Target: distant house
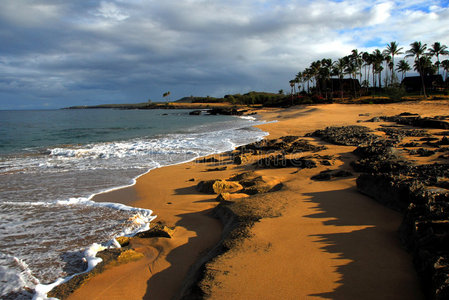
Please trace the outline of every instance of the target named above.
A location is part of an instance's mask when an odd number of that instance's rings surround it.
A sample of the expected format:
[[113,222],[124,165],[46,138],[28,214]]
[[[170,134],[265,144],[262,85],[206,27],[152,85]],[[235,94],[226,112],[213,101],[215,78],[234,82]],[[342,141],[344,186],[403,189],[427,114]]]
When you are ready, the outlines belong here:
[[323,91],[326,90],[335,92],[339,92],[343,89],[343,92],[349,92],[360,91],[361,87],[359,80],[357,79],[346,78],[342,79],[334,78],[329,78],[331,79],[323,80],[321,83],[321,88]]
[[[407,92],[414,92],[421,91],[422,87],[422,83],[421,78],[420,76],[408,76],[410,77],[405,77],[402,81],[401,85],[404,87]],[[427,90],[436,90],[440,89],[444,87],[444,81],[441,75],[428,75],[423,78],[426,89]]]

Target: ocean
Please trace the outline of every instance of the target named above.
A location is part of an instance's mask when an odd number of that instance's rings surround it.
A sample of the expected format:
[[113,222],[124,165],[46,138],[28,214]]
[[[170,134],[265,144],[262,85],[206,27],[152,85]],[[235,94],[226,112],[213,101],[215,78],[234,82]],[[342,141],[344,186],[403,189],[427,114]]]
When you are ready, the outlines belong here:
[[252,117],[220,116],[190,116],[186,110],[129,110],[93,109],[81,110],[0,111],[0,299],[29,299],[36,296],[36,290],[41,290],[45,297],[46,285],[86,270],[85,257],[91,268],[94,264],[94,250],[103,247],[114,247],[114,237],[132,234],[148,229],[155,216],[152,211],[119,204],[92,201],[93,196],[99,193],[134,184],[137,177],[155,168],[190,161],[198,157],[230,150],[238,146],[262,139],[267,133],[251,126],[264,123]]

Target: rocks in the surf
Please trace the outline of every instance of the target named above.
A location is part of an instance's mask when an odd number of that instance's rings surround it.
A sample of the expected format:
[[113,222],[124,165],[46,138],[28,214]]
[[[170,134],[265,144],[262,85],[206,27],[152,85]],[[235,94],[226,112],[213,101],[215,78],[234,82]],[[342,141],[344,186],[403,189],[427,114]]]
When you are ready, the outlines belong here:
[[134,261],[139,260],[144,257],[144,254],[140,252],[138,252],[133,249],[128,249],[126,250],[121,252],[119,256],[117,257],[117,261],[119,264],[128,263]]
[[122,247],[128,246],[131,238],[130,237],[122,236],[121,237],[117,237],[116,240],[120,245]]
[[201,115],[202,111],[200,110],[196,110],[189,112],[189,115]]
[[231,108],[223,107],[224,108],[216,107],[218,108],[214,108],[208,111],[208,114],[213,115],[243,115],[243,111],[241,111],[235,108]]
[[144,238],[152,238],[156,237],[171,238],[174,232],[174,229],[170,228],[163,224],[157,223],[156,224],[152,226],[149,230],[141,232],[135,235],[137,236],[135,237]]
[[197,186],[196,189],[200,192],[206,193],[209,194],[219,194],[225,192],[230,192],[228,193],[236,192],[243,189],[243,188],[238,182],[221,180],[208,180],[204,181],[200,181]]

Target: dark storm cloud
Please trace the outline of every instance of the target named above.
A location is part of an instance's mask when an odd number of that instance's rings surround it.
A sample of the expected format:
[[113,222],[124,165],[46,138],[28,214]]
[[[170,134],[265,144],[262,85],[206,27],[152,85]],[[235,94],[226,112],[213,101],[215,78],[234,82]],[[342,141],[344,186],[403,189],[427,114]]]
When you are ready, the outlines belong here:
[[[426,1],[427,10],[422,10],[424,1],[332,1],[328,0],[268,1],[228,1],[208,0],[169,1],[117,0],[113,1],[1,0],[0,8],[0,108],[61,107],[69,105],[145,101],[150,98],[154,101],[160,100],[162,93],[169,90],[174,98],[192,95],[222,96],[227,93],[243,93],[252,90],[275,91],[288,88],[288,79],[301,69],[308,66],[313,59],[342,56],[382,35],[386,41],[399,35],[409,44],[414,39],[413,35],[419,30],[423,41],[428,36],[436,39],[447,34],[447,8],[441,7],[440,1]],[[419,19],[426,21],[432,35],[422,29]]]

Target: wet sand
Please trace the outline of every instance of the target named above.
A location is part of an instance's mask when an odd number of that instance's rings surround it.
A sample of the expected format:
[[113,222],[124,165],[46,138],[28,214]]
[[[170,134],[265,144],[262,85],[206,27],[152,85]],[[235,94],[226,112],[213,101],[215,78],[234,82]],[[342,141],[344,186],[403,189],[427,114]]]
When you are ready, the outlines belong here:
[[[332,156],[331,165],[299,170],[292,168],[255,170],[258,175],[277,179],[283,183],[282,190],[235,201],[251,201],[251,205],[257,209],[271,212],[250,228],[250,237],[213,260],[207,266],[210,276],[200,283],[211,299],[423,299],[411,256],[402,247],[397,236],[397,231],[402,215],[357,192],[355,182],[357,175],[348,164],[356,158],[352,153],[355,147],[327,145],[328,149],[319,154]],[[227,156],[223,154],[221,163],[188,163],[154,170],[139,178],[134,187],[101,195],[102,200],[123,202],[152,210],[159,217],[155,220],[175,229],[172,238],[132,239],[132,247],[145,255],[143,259],[126,264],[112,266],[75,291],[68,299],[171,299],[177,296],[191,265],[221,240],[222,224],[209,214],[217,204],[215,196],[196,192],[195,187],[200,180],[228,178],[233,174],[252,169],[251,162],[239,166],[231,164]],[[261,112],[265,120],[276,120],[280,122],[259,126],[270,133],[269,138],[291,135],[301,135],[330,126],[356,125],[358,121],[382,115],[394,115],[404,112],[418,113],[423,116],[431,116],[449,114],[447,102],[434,101],[377,105],[348,105],[336,104],[266,110]],[[311,176],[329,168],[353,171],[353,176],[324,182],[310,180]],[[205,171],[225,164],[228,168],[223,171]],[[326,144],[315,138],[307,138],[312,144]],[[364,123],[360,125],[374,128],[378,124]]]

